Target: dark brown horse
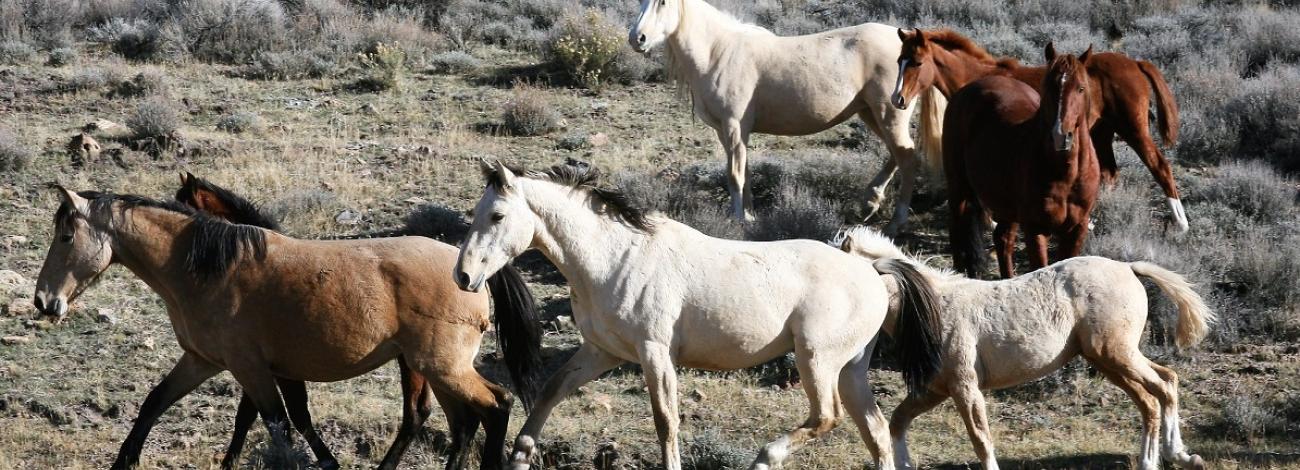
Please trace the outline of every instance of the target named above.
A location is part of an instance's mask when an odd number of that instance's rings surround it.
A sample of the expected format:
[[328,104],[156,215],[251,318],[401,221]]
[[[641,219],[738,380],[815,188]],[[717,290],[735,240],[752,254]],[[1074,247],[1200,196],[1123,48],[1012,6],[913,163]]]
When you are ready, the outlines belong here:
[[[1170,166],[1152,139],[1148,116],[1154,89],[1158,129],[1167,146],[1176,140],[1179,120],[1177,105],[1164,77],[1153,64],[1116,53],[1095,53],[1088,65],[1091,93],[1094,98],[1089,111],[1094,123],[1090,132],[1104,181],[1116,179],[1117,167],[1113,149],[1113,140],[1117,134],[1135,151],[1166,195],[1171,218],[1180,232],[1187,231],[1188,224]],[[1015,78],[1039,91],[1048,67],[1028,67],[1011,58],[997,59],[967,38],[951,30],[923,31],[919,29],[908,31],[900,29],[898,33],[904,44],[899,58],[902,76],[891,99],[896,106],[903,106],[933,85],[948,97],[975,80],[992,74]]]
[[1038,92],[1021,82],[1002,75],[990,75],[974,81],[951,96],[944,120],[943,149],[951,212],[950,237],[955,266],[972,278],[977,277],[983,265],[983,214],[986,209],[997,223],[995,242],[1001,277],[1008,278],[1014,275],[1013,253],[1018,229],[1024,229],[1031,265],[1036,269],[1048,264],[1047,237],[1054,234],[1058,243],[1057,260],[1079,255],[1087,235],[1090,213],[1096,199],[1100,175],[1089,132],[1091,97],[1087,65],[1093,57],[1091,48],[1080,56],[1058,55],[1049,43],[1044,52],[1049,66]]
[[[222,187],[187,172],[181,175],[181,185],[175,196],[178,201],[199,211],[238,224],[250,225],[280,231],[278,221],[266,215],[248,200]],[[397,361],[399,366],[403,396],[403,415],[397,436],[380,465],[379,469],[395,469],[416,433],[432,412],[434,395],[423,375],[411,369],[403,356],[399,355]],[[306,439],[323,468],[335,468],[338,464],[328,447],[315,431],[307,405],[306,387],[303,381],[277,377],[276,381],[292,424]],[[239,404],[233,435],[222,463],[223,468],[234,468],[248,432],[257,417],[257,410],[251,398],[245,393]],[[446,468],[457,469],[464,467],[467,451],[478,426],[477,419],[467,419],[453,424]],[[453,404],[442,403],[444,410]]]

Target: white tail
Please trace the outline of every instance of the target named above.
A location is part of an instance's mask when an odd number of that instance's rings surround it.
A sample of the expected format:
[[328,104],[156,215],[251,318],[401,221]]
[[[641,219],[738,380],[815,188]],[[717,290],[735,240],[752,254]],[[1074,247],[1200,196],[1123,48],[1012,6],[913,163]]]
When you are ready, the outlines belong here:
[[1191,287],[1184,277],[1154,264],[1145,262],[1128,263],[1135,274],[1149,279],[1153,282],[1178,305],[1179,313],[1177,324],[1176,345],[1181,349],[1193,346],[1202,340],[1208,332],[1209,325],[1217,320],[1216,315],[1206,307],[1202,299]]
[[940,180],[939,176],[943,174],[943,157],[942,144],[943,120],[948,100],[934,87],[930,87],[920,96],[920,120],[918,128],[921,149],[924,153],[930,170],[936,181]]

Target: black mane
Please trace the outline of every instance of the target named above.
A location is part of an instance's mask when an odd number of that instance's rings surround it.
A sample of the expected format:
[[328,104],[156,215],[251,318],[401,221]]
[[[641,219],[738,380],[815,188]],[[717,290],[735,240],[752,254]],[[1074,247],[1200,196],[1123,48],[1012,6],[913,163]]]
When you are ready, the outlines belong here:
[[230,223],[256,226],[279,232],[280,228],[278,221],[268,215],[264,214],[257,205],[225,188],[217,185],[199,177],[187,173],[188,178],[184,186],[176,191],[175,200],[185,202],[192,192],[188,191],[195,188],[211,192],[231,209],[231,213],[228,219]]
[[[595,198],[604,204],[609,215],[640,231],[653,232],[653,223],[649,221],[645,210],[635,205],[629,196],[620,189],[601,185],[602,174],[594,165],[569,158],[564,164],[557,164],[544,171],[526,171],[510,168],[510,171],[517,175],[548,180],[556,183],[586,190]],[[493,172],[487,175],[488,185],[500,191],[505,184],[501,172]]]
[[[249,225],[238,225],[207,215],[177,201],[161,201],[137,195],[123,195],[94,191],[82,191],[77,194],[89,201],[88,217],[92,220],[109,221],[114,217],[114,203],[118,203],[117,210],[119,214],[133,208],[155,208],[174,212],[188,216],[191,223],[185,230],[190,231],[191,239],[190,246],[186,248],[185,262],[186,270],[201,280],[209,280],[225,274],[243,249],[251,251],[257,260],[264,259],[266,252],[265,232],[261,228]],[[56,227],[64,227],[76,213],[66,200],[56,212],[55,219]]]

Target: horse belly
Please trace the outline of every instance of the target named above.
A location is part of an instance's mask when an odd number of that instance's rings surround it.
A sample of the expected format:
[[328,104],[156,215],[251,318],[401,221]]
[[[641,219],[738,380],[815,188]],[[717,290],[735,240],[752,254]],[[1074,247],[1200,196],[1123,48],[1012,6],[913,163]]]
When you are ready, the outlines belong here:
[[982,375],[981,389],[999,389],[1011,387],[1032,381],[1047,375],[1059,369],[1067,362],[1078,354],[1077,346],[1069,341],[1069,330],[1062,334],[1052,334],[1032,335],[986,342],[980,345],[979,358]]

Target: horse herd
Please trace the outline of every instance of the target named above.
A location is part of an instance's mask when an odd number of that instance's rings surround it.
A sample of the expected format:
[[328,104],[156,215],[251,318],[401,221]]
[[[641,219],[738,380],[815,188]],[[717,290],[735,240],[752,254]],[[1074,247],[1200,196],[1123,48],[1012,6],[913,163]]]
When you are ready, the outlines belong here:
[[[1043,68],[997,59],[951,31],[902,30],[873,23],[800,37],[780,37],[733,19],[700,0],[644,0],[628,41],[640,52],[665,42],[671,71],[690,93],[696,115],[716,130],[729,158],[729,186],[735,216],[752,217],[744,172],[749,133],[802,134],[817,132],[857,115],[885,141],[894,158],[871,183],[869,206],[876,209],[895,170],[902,170],[897,209],[885,233],[902,228],[919,162],[908,130],[912,104],[920,101],[922,147],[948,178],[954,262],[969,277],[929,267],[904,253],[883,233],[867,227],[848,228],[828,243],[800,240],[753,242],[712,238],[658,213],[647,213],[602,180],[596,167],[573,160],[538,172],[482,161],[486,184],[460,248],[419,236],[336,241],[292,239],[242,197],[187,173],[173,201],[57,187],[61,200],[34,300],[38,312],[61,322],[71,303],[114,263],[124,265],[162,297],[183,356],[147,396],[113,467],[137,465],[148,433],[166,408],[224,369],[244,388],[224,468],[235,467],[248,430],[259,414],[276,444],[287,444],[289,423],[304,436],[323,469],[339,465],[312,425],[304,381],[343,381],[397,360],[405,404],[399,432],[379,468],[394,468],[437,401],[451,430],[446,468],[464,468],[473,437],[481,425],[487,437],[478,457],[482,468],[527,469],[537,456],[543,425],[557,404],[584,384],[627,362],[641,364],[665,469],[679,470],[677,366],[719,371],[751,367],[793,351],[810,407],[808,420],[761,448],[750,468],[777,468],[791,453],[829,431],[847,413],[879,468],[913,468],[905,437],[912,419],[951,397],[985,468],[997,468],[981,390],[1009,387],[1042,377],[1080,355],[1131,397],[1143,416],[1139,466],[1151,470],[1163,459],[1184,468],[1203,468],[1203,459],[1186,451],[1179,431],[1177,374],[1143,356],[1138,347],[1149,305],[1140,277],[1157,285],[1178,307],[1176,345],[1189,348],[1203,338],[1216,317],[1180,275],[1151,264],[1079,256],[1099,182],[1117,171],[1110,144],[1116,134],[1133,146],[1167,194],[1174,221],[1185,231],[1187,224],[1168,165],[1150,139],[1146,111],[1154,88],[1162,136],[1175,138],[1177,113],[1167,86],[1151,64],[1110,53],[1059,54],[1048,45]],[[585,341],[542,386],[540,330],[534,300],[510,260],[534,248],[555,264],[570,286],[573,318]],[[908,394],[887,421],[877,406],[870,381],[870,360],[880,331],[892,337]],[[510,449],[505,449],[512,394],[477,373],[474,364],[483,335],[494,324],[514,391],[529,415]],[[1002,281],[978,281],[985,218],[993,219]],[[1025,231],[1033,272],[1015,277],[1011,257],[1018,229]],[[1057,236],[1059,262],[1048,266],[1047,236]]]

